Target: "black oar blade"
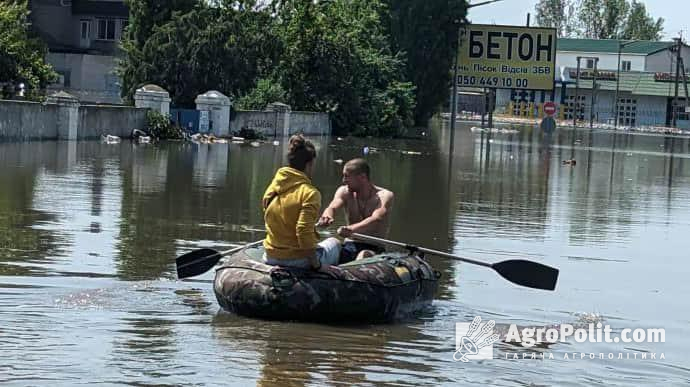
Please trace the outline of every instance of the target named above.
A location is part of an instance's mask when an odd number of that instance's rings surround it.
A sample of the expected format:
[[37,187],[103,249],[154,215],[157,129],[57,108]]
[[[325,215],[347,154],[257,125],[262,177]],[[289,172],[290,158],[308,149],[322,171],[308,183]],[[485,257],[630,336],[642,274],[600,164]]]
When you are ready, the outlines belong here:
[[516,284],[532,288],[553,291],[555,289],[559,273],[558,269],[535,262],[523,260],[506,260],[508,261],[499,262],[492,265],[493,269],[506,279]]
[[203,248],[184,254],[176,259],[176,265],[178,278],[181,279],[196,276],[205,273],[216,265],[221,258],[221,253],[213,249]]

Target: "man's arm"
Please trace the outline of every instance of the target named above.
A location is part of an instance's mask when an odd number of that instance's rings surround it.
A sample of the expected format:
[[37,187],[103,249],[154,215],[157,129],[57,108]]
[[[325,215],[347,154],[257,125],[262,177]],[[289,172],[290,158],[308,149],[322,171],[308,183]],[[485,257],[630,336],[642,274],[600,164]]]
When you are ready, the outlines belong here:
[[365,234],[369,233],[372,226],[377,226],[379,222],[384,221],[389,214],[392,207],[394,196],[391,191],[385,190],[387,191],[382,192],[380,198],[380,205],[374,210],[370,216],[357,223],[345,227],[341,227],[339,230],[340,235],[344,237],[348,237],[353,233],[361,233]]
[[342,208],[345,204],[345,195],[347,190],[347,186],[340,186],[336,192],[333,199],[329,205],[324,211],[322,215],[319,220],[319,224],[323,226],[327,226],[333,223],[336,210]]

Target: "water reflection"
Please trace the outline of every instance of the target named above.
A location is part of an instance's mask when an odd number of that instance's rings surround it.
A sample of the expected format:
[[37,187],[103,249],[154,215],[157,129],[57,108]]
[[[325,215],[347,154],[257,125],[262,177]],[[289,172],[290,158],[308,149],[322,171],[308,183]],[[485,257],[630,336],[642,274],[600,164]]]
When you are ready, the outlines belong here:
[[[122,328],[114,332],[116,336],[112,346],[112,360],[110,366],[118,369],[121,374],[136,378],[139,374],[141,378],[140,384],[149,380],[164,379],[175,374],[177,366],[174,357],[177,348],[175,336],[175,321],[153,315],[131,315],[121,319]],[[139,363],[147,363],[157,365],[143,370]]]
[[[213,318],[214,337],[225,353],[236,354],[245,351],[256,351],[259,363],[257,385],[264,386],[282,385],[299,386],[318,384],[341,385],[362,385],[384,377],[387,383],[411,384],[442,380],[439,376],[433,376],[434,366],[416,361],[415,350],[422,347],[428,338],[416,328],[404,326],[330,326],[296,323],[257,322],[221,313]],[[252,324],[252,329],[245,329],[248,323]]]
[[[514,133],[472,133],[467,125],[460,125],[452,158],[448,156],[448,131],[437,127],[429,140],[315,139],[319,147],[314,181],[327,203],[340,183],[342,165],[333,161],[362,156],[364,146],[379,150],[368,154],[374,182],[396,192],[389,238],[490,262],[513,258],[527,258],[557,266],[562,272],[557,293],[538,292],[515,287],[489,270],[435,257],[428,258],[443,275],[438,299],[430,313],[391,325],[355,327],[271,323],[218,314],[209,273],[193,282],[175,282],[174,257],[195,247],[221,247],[262,238],[262,232],[247,232],[244,226],[262,227],[261,194],[286,154],[285,142],[261,145],[168,143],[153,145],[107,145],[94,142],[0,144],[0,327],[0,335],[9,354],[0,380],[80,380],[86,383],[181,384],[214,384],[228,380],[251,384],[380,384],[475,383],[564,385],[604,381],[644,384],[657,379],[679,384],[690,378],[682,359],[690,318],[682,304],[688,295],[685,239],[690,231],[689,144],[686,138],[581,130],[559,130],[548,137],[529,127]],[[453,324],[480,315],[500,323],[547,324],[571,320],[576,312],[596,312],[618,329],[635,324],[667,327],[667,361],[640,364],[631,380],[629,365],[556,362],[540,365],[501,361],[459,367],[449,361],[454,339]],[[572,343],[556,346],[553,351],[603,351],[594,345]],[[45,365],[47,352],[60,358],[59,367]],[[651,352],[659,348],[647,343],[634,348]],[[622,346],[609,345],[602,350],[621,351]],[[576,165],[562,165],[568,158],[578,161]],[[340,213],[335,227],[345,221]]]
[[12,146],[3,146],[0,155],[0,186],[0,275],[36,275],[46,271],[39,264],[47,262],[45,252],[57,253],[59,249],[58,238],[53,232],[40,227],[41,224],[47,224],[55,221],[56,215],[52,213],[33,208],[34,193],[37,177],[47,159],[53,159],[51,152],[55,151],[55,146],[46,149],[47,154],[42,152],[37,156],[33,151],[35,147],[30,144],[16,144]]

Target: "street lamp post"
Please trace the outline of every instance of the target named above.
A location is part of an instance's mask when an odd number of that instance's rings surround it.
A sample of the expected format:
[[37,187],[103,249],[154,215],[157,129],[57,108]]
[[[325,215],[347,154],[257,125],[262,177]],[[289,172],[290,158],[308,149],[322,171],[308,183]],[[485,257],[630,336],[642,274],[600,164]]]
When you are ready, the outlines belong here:
[[619,95],[620,78],[621,60],[621,56],[623,45],[623,43],[619,40],[618,55],[617,73],[616,78],[616,88],[614,100],[614,126],[617,130],[618,127],[619,115],[619,101],[618,103]]
[[618,54],[618,63],[616,79],[616,88],[614,100],[614,113],[615,117],[614,118],[615,128],[618,128],[619,120],[619,95],[620,81],[621,65],[621,61],[622,49],[628,45],[637,42],[635,41],[631,41],[624,43],[621,41],[619,41]]
[[[457,78],[458,60],[461,41],[461,32],[464,23],[461,23],[458,30],[458,34],[457,51],[455,52],[453,78],[452,82],[453,82],[451,103],[450,132],[450,155],[452,156],[454,145],[454,141],[455,125],[457,109]],[[479,3],[467,5],[467,9],[468,9],[497,2],[504,0],[490,0]]]
[[[590,113],[590,129],[593,125],[595,102],[595,97],[597,85],[598,65],[599,57],[584,57],[578,56],[577,59],[576,80],[575,93],[575,99],[573,104],[574,108],[573,122],[573,126],[577,128],[577,121],[579,114],[579,85],[582,59],[592,60],[593,64],[593,72],[591,73],[592,79],[592,91]],[[588,63],[586,69],[590,69]],[[584,119],[584,109],[583,111],[583,121]]]
[[450,131],[450,145],[449,152],[450,156],[452,157],[454,146],[454,139],[455,127],[457,108],[457,77],[458,59],[461,40],[460,32],[462,28],[459,28],[458,33],[458,52],[455,53],[454,64],[452,92],[451,104]]
[[590,129],[593,128],[593,123],[595,112],[596,101],[597,93],[597,84],[598,68],[598,64],[599,58],[593,58],[594,60],[593,80],[592,83],[592,91],[590,113]]
[[681,38],[675,38],[677,44],[676,49],[676,63],[675,86],[675,92],[673,101],[672,114],[672,126],[677,129],[678,111],[678,101],[679,91],[680,69],[680,64],[682,60],[681,52],[683,43]]
[[581,61],[582,57],[578,56],[577,61],[576,80],[575,95],[573,103],[573,111],[574,109],[573,118],[573,126],[577,128],[577,120],[579,113],[578,98],[579,100],[579,85],[580,75]]

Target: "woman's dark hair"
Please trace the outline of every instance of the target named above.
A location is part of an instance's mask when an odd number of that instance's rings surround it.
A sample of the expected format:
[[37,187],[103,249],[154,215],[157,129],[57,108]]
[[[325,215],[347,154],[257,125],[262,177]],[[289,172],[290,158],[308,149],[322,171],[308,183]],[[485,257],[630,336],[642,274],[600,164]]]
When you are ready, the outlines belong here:
[[316,158],[316,151],[314,146],[311,142],[307,140],[301,135],[294,135],[289,139],[288,162],[290,167],[303,171],[305,170],[306,164]]

